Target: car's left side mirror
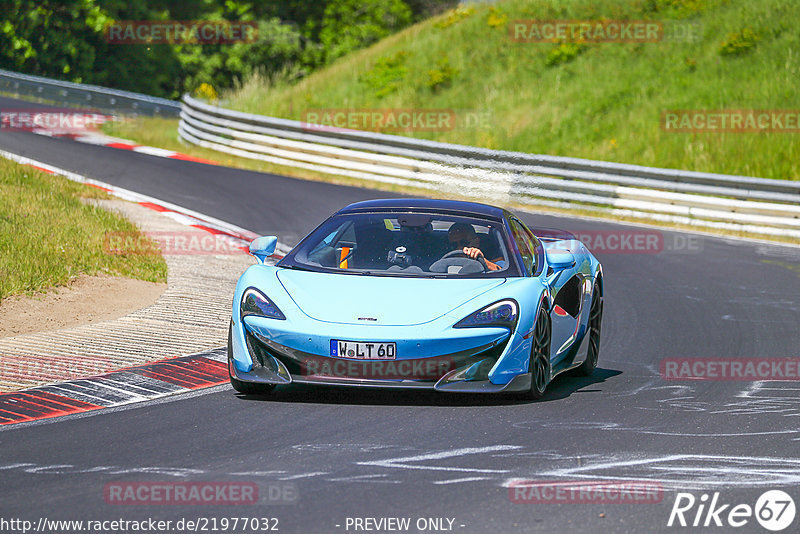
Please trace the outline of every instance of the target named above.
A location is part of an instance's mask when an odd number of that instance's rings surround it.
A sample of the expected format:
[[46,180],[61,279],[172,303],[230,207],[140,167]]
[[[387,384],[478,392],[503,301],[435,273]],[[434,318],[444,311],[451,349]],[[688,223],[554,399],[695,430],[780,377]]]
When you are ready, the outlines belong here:
[[254,256],[263,264],[267,258],[274,254],[277,244],[277,236],[262,236],[252,241],[249,247],[249,253]]

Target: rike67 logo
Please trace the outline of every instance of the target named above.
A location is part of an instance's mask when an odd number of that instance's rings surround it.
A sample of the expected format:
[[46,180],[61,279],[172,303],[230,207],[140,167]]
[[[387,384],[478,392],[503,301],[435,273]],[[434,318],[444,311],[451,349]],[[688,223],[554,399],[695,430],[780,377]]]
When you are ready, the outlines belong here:
[[793,524],[796,512],[795,503],[791,496],[781,490],[770,490],[760,495],[754,506],[743,503],[734,505],[720,501],[720,492],[714,492],[711,497],[704,493],[698,499],[691,493],[677,493],[669,518],[667,526],[696,527],[719,527],[738,528],[749,524],[753,518],[765,529],[775,532],[782,531]]

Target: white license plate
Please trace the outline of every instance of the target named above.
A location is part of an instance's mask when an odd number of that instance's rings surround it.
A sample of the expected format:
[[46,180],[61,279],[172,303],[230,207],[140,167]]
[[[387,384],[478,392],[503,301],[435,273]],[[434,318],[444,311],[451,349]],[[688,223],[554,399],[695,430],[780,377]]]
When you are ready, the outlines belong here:
[[332,339],[330,343],[330,355],[334,357],[363,360],[394,360],[396,357],[396,342],[357,342]]

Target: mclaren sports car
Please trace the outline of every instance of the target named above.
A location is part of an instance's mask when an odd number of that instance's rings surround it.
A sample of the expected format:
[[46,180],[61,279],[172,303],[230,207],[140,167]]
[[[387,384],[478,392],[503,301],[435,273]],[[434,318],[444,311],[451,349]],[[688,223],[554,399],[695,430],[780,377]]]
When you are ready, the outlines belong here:
[[597,366],[603,310],[603,275],[601,265],[586,247],[569,233],[531,230],[509,210],[477,203],[426,199],[392,199],[358,202],[336,212],[298,243],[287,255],[275,263],[276,236],[259,237],[250,244],[250,252],[259,262],[246,270],[239,280],[234,295],[228,343],[229,374],[232,387],[241,393],[267,394],[276,387],[298,383],[343,386],[432,389],[440,392],[513,393],[536,399],[542,397],[551,379],[567,370],[589,376]]

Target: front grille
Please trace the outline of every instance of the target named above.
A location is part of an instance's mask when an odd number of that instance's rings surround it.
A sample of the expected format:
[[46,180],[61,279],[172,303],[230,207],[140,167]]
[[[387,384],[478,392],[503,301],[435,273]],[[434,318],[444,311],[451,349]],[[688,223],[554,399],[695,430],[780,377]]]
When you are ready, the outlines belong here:
[[[292,376],[302,376],[307,375],[308,362],[333,361],[349,361],[349,360],[311,354],[289,348],[269,340],[260,339],[245,329],[245,337],[248,349],[254,360],[254,365],[265,367],[272,371],[278,372],[272,358],[280,361]],[[449,362],[446,370],[440,375],[420,378],[408,377],[409,380],[434,383],[444,374],[452,370],[470,365],[479,361],[489,359],[491,364],[487,364],[486,373],[502,353],[511,337],[476,354],[469,354],[459,353],[422,359],[413,361],[434,362],[445,359]],[[409,360],[378,360],[374,361],[356,360],[361,369],[378,369],[390,362],[399,364]],[[382,378],[385,380],[394,378]]]

